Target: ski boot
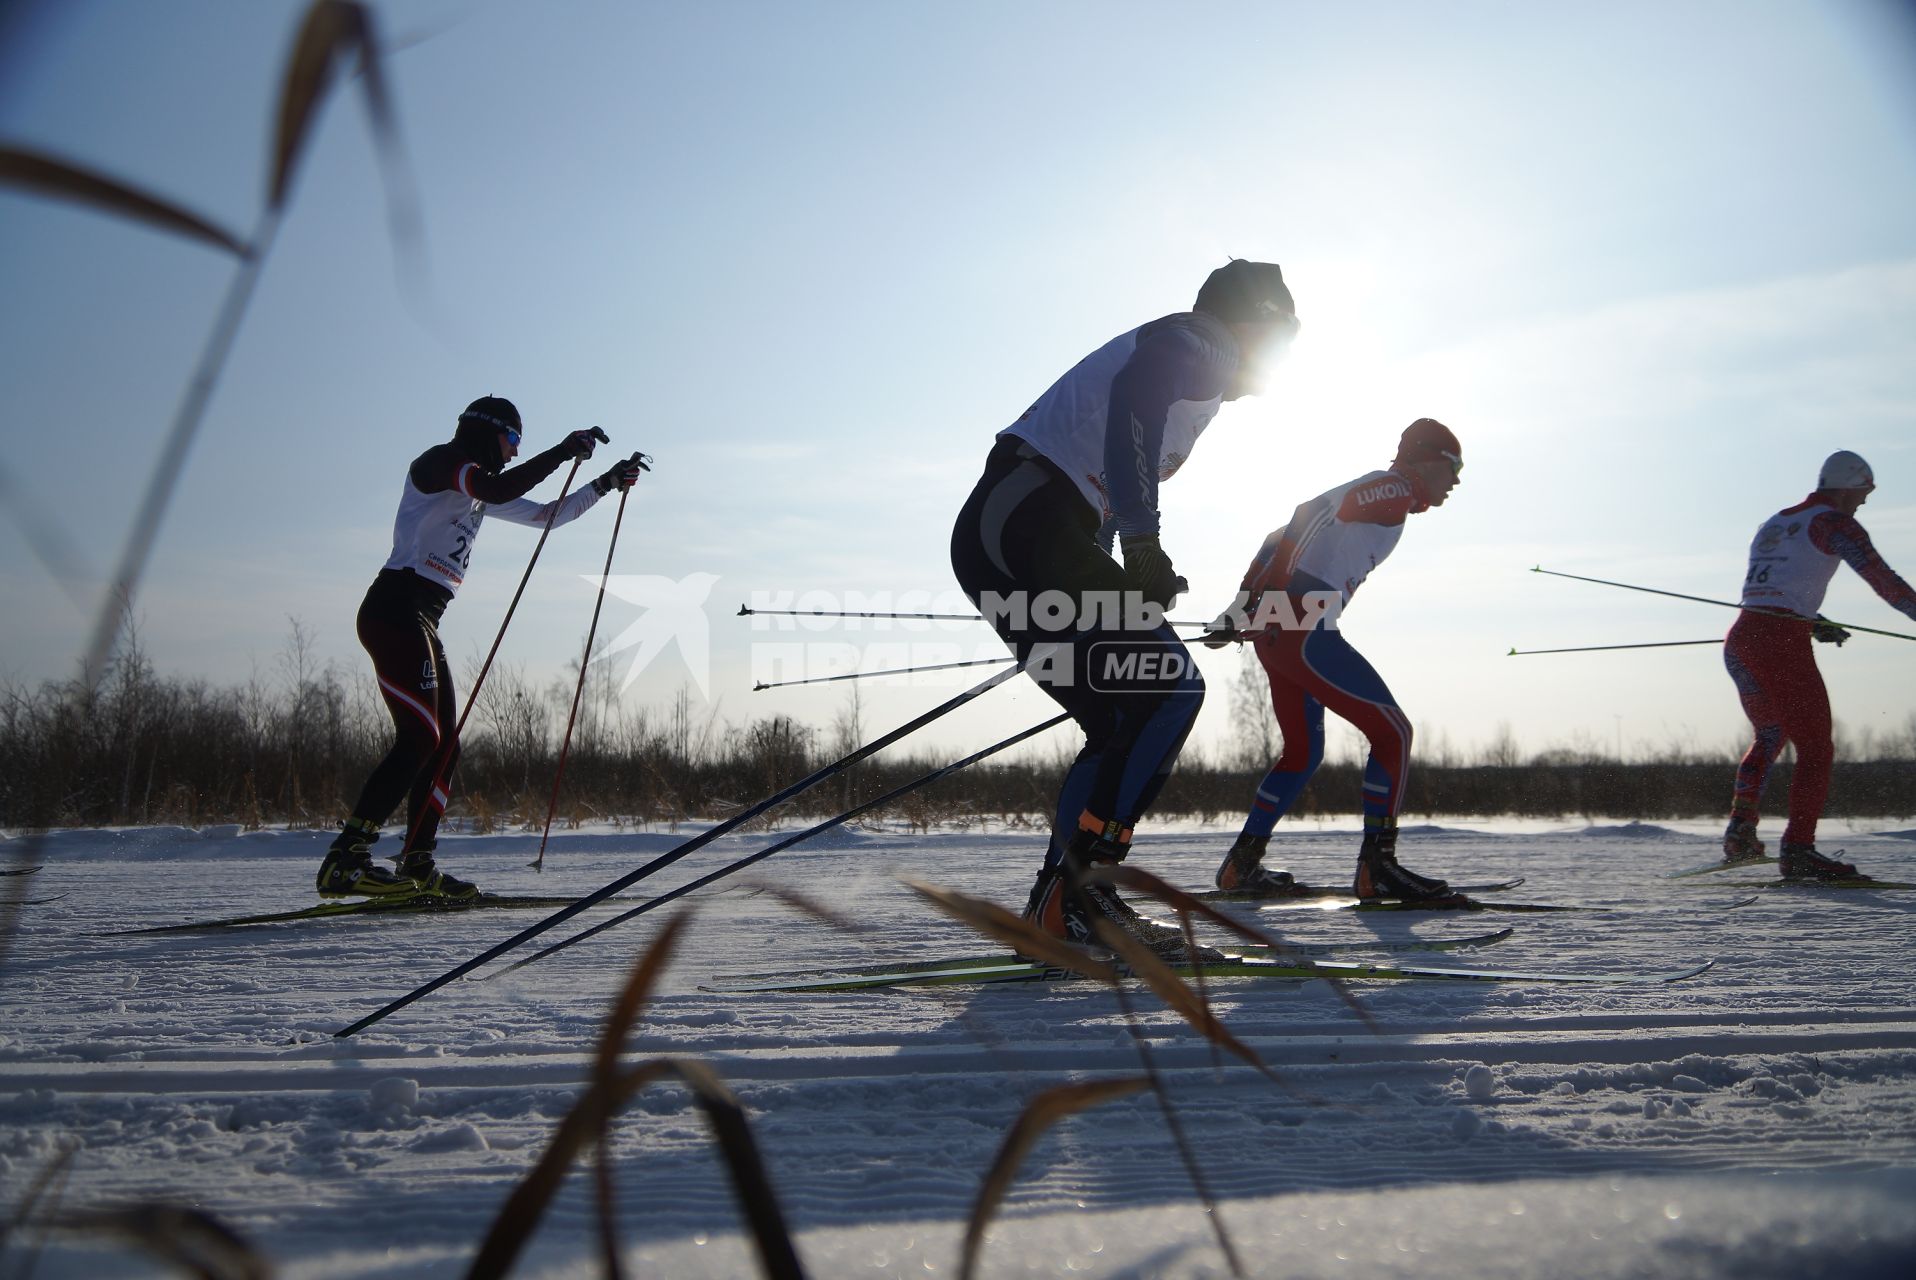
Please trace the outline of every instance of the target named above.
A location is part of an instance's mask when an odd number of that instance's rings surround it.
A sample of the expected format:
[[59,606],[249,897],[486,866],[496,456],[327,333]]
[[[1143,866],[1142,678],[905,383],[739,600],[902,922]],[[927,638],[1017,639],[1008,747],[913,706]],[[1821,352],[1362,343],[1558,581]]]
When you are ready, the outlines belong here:
[[1287,871],[1273,871],[1261,866],[1270,837],[1240,833],[1215,874],[1215,886],[1220,890],[1255,897],[1279,898],[1296,896],[1297,886],[1294,877]]
[[1425,901],[1452,896],[1447,881],[1423,876],[1401,867],[1396,858],[1397,827],[1393,820],[1384,825],[1366,827],[1353,884],[1353,894],[1360,898],[1395,898],[1410,901]]
[[480,896],[476,884],[459,879],[436,867],[433,855],[436,848],[436,840],[427,839],[420,842],[412,849],[402,854],[397,864],[398,875],[406,879],[418,893],[457,901],[469,900]]
[[1723,836],[1723,858],[1726,865],[1737,865],[1764,860],[1767,852],[1766,845],[1757,838],[1757,823],[1754,817],[1732,816]]
[[1834,881],[1858,878],[1859,874],[1855,866],[1820,854],[1812,843],[1798,843],[1785,840],[1780,846],[1779,874],[1785,881]]
[[339,836],[331,844],[316,875],[316,888],[321,897],[334,898],[355,895],[382,897],[409,895],[417,891],[415,883],[373,864],[370,849],[379,837],[376,827],[355,818],[346,821]]
[[1207,947],[1188,948],[1183,931],[1143,917],[1109,885],[1081,883],[1080,877],[1093,867],[1116,865],[1128,854],[1128,843],[1115,832],[1081,827],[1066,845],[1061,863],[1039,871],[1023,917],[1054,937],[1078,947],[1106,952],[1091,923],[1093,916],[1105,919],[1170,962],[1222,960],[1224,954]]

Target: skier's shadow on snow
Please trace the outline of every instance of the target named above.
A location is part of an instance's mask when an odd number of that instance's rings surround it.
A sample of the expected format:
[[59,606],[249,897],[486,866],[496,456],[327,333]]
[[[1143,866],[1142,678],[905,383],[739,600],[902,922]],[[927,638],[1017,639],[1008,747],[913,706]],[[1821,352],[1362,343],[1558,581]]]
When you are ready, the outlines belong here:
[[[1281,1084],[1210,1044],[1136,982],[1126,989],[1202,1166],[1215,1162],[1223,1199],[1307,1190],[1327,1185],[1379,1187],[1454,1179],[1458,1146],[1468,1145],[1490,1179],[1645,1168],[1640,1151],[1592,1151],[1542,1128],[1498,1119],[1535,1079],[1500,1093],[1496,1071],[1471,1055],[1509,1059],[1492,1045],[1437,1039],[1480,1030],[1492,1042],[1508,1022],[1531,1022],[1545,1004],[1551,1023],[1580,1016],[1591,987],[1524,988],[1514,984],[1438,980],[1352,981],[1339,992],[1322,980],[1210,980],[1206,992],[1224,1025],[1265,1059]],[[1117,996],[1087,980],[913,992],[945,1004],[964,1031],[989,1050],[1009,1092],[1027,1098],[1065,1072],[1134,1073],[1142,1069]],[[1242,904],[1228,908],[1281,941],[1350,944],[1336,959],[1440,968],[1551,969],[1547,926],[1523,926],[1554,917],[1465,912],[1260,911]],[[1114,1103],[1060,1127],[1033,1150],[1019,1181],[1098,1173],[1073,1191],[1095,1208],[1190,1198],[1158,1101],[1147,1096]],[[1524,875],[1522,838],[1413,826],[1404,830],[1432,871],[1460,882],[1494,881]],[[1351,874],[1356,833],[1289,833],[1273,843],[1266,865],[1291,869],[1303,883],[1340,884]],[[1135,863],[1187,888],[1207,887],[1222,850],[1185,837],[1139,844]],[[1398,950],[1412,940],[1494,932],[1509,923],[1520,945],[1446,952]],[[1079,1152],[1083,1129],[1121,1131],[1112,1159],[1086,1162]],[[1165,1176],[1138,1178],[1135,1165],[1148,1151]],[[1033,1028],[1056,1031],[1063,1039],[1051,1041]],[[1347,999],[1374,1020],[1369,1028]]]

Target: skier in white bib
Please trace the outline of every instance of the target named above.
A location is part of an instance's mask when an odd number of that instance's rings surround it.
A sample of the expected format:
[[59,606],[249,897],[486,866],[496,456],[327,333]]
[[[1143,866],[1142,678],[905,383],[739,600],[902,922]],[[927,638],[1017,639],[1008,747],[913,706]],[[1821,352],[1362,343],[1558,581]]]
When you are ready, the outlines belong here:
[[1243,578],[1237,602],[1201,637],[1209,648],[1249,638],[1268,678],[1283,750],[1257,791],[1242,831],[1215,874],[1219,890],[1282,898],[1298,891],[1291,874],[1261,866],[1274,825],[1293,806],[1323,759],[1326,707],[1362,731],[1370,746],[1363,777],[1364,833],[1352,890],[1356,896],[1430,901],[1451,897],[1447,882],[1410,871],[1397,862],[1398,814],[1405,800],[1413,727],[1384,680],[1339,630],[1342,608],[1396,547],[1409,516],[1442,506],[1462,475],[1462,448],[1452,430],[1433,418],[1420,418],[1403,431],[1389,469],[1368,473],[1298,506],[1287,524],[1269,535]]
[[1849,634],[1818,613],[1839,563],[1848,563],[1881,598],[1908,617],[1916,620],[1916,591],[1884,562],[1855,516],[1875,487],[1872,470],[1859,455],[1844,449],[1829,456],[1820,470],[1817,489],[1806,499],[1767,518],[1752,541],[1739,613],[1724,642],[1724,661],[1755,732],[1736,773],[1731,815],[1723,843],[1725,861],[1736,863],[1763,858],[1765,847],[1757,838],[1759,807],[1768,773],[1786,741],[1796,747],[1796,761],[1779,855],[1779,874],[1785,879],[1842,879],[1857,875],[1855,866],[1820,854],[1813,843],[1827,796],[1833,757],[1831,715],[1827,693],[1813,654],[1812,641],[1841,645]]
[[[1299,329],[1294,304],[1277,265],[1235,260],[1210,274],[1190,311],[1166,315],[1120,335],[1081,359],[997,438],[982,475],[954,525],[950,552],[956,579],[1032,676],[1082,727],[1086,742],[1060,788],[1052,836],[1024,915],[1052,935],[1078,943],[1093,943],[1093,914],[1155,945],[1182,945],[1181,936],[1143,919],[1107,886],[1081,882],[1085,870],[1125,858],[1135,824],[1148,810],[1172,768],[1203,700],[1203,683],[1188,652],[1161,614],[1186,586],[1159,543],[1158,485],[1177,471],[1223,402],[1261,391],[1268,370]],[[1122,567],[1109,554],[1114,538],[1122,548]]]
[[[555,505],[534,502],[523,496],[569,460],[589,457],[606,435],[597,428],[571,432],[557,444],[509,471],[504,468],[517,455],[522,436],[520,412],[505,398],[487,396],[473,402],[459,417],[454,439],[425,451],[409,467],[394,525],[393,551],[369,589],[357,614],[357,634],[373,661],[379,688],[394,722],[397,740],[366,781],[353,811],[322,861],[315,882],[321,896],[397,896],[427,893],[459,900],[474,897],[478,888],[439,869],[435,864],[436,833],[460,750],[456,735],[458,714],[452,676],[436,627],[464,577],[481,524],[487,516],[536,527],[569,523],[614,488],[628,489],[646,468],[643,454],[635,453]],[[382,825],[410,790],[407,837],[395,874],[373,865],[370,850]]]

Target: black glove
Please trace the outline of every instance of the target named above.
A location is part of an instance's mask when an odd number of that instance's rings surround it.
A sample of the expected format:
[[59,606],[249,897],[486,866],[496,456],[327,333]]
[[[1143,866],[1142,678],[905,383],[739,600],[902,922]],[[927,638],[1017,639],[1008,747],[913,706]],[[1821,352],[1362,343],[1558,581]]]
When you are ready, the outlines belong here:
[[595,426],[591,428],[572,432],[568,435],[563,443],[568,449],[572,457],[579,459],[589,458],[593,454],[597,442],[609,443],[609,438],[600,427]]
[[1814,621],[1812,627],[1812,638],[1817,642],[1834,644],[1840,647],[1852,634],[1839,625],[1824,618],[1819,615]]
[[1166,609],[1188,585],[1175,571],[1168,556],[1162,549],[1157,535],[1124,535],[1121,540],[1127,590],[1137,591],[1142,598]]
[[602,496],[616,487],[622,491],[628,490],[636,484],[641,474],[650,470],[650,457],[636,450],[630,457],[621,461],[592,482],[595,491]]

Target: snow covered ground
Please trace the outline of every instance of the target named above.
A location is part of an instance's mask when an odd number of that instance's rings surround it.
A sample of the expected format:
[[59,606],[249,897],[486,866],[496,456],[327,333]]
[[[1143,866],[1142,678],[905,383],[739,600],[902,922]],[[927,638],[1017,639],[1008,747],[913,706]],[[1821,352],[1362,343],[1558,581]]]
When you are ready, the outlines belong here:
[[[1249,1275],[1290,1277],[1907,1277],[1916,1271],[1916,892],[1773,891],[1735,909],[1737,872],[1670,883],[1664,873],[1710,859],[1715,825],[1440,822],[1405,835],[1406,864],[1465,880],[1528,877],[1503,898],[1591,907],[1550,916],[1261,912],[1267,925],[1297,941],[1377,942],[1515,927],[1514,937],[1485,951],[1403,957],[1441,964],[1571,971],[1654,970],[1715,957],[1707,975],[1668,986],[1590,987],[1438,982],[1352,984],[1378,1026],[1367,1031],[1323,981],[1215,982],[1219,1015],[1280,1074],[1281,1086],[1225,1059],[1134,985],[1153,1054]],[[330,1032],[539,918],[526,912],[317,921],[214,933],[105,937],[103,931],[306,904],[325,834],[164,829],[55,832],[41,847],[45,870],[0,885],[33,900],[0,987],[0,1210],[10,1209],[64,1143],[77,1143],[65,1209],[160,1197],[205,1208],[249,1236],[291,1276],[455,1276],[586,1080],[586,1060],[611,995],[670,907],[508,977],[453,983],[348,1042]],[[814,995],[703,992],[715,974],[992,951],[898,883],[906,875],[1019,905],[1035,861],[1030,832],[967,832],[849,831],[796,847],[739,878],[793,888],[857,917],[865,930],[846,934],[748,886],[702,893],[686,944],[631,1050],[692,1055],[711,1063],[743,1099],[808,1270],[814,1277],[952,1275],[977,1183],[1025,1100],[1057,1082],[1137,1074],[1140,1062],[1112,993],[1083,982]],[[1230,1271],[1148,1094],[1070,1117],[1033,1150],[988,1238],[980,1276],[1222,1277]],[[622,1227],[636,1273],[677,1278],[758,1274],[698,1106],[673,1085],[644,1092],[615,1127]],[[543,875],[525,868],[537,835],[448,836],[441,861],[498,892],[583,894],[690,834],[605,830],[555,835]],[[576,1175],[558,1197],[517,1275],[596,1276],[591,1180]],[[1206,886],[1228,832],[1145,831],[1133,860],[1187,887]],[[1357,838],[1349,824],[1287,828],[1271,857],[1314,883],[1347,879]],[[102,1240],[52,1236],[38,1262],[38,1277],[150,1275],[154,1263]],[[1883,876],[1916,881],[1916,833],[1826,823],[1822,841]],[[770,842],[764,835],[725,838],[641,887],[665,888]]]

